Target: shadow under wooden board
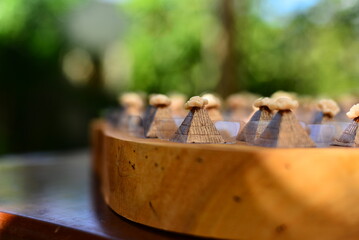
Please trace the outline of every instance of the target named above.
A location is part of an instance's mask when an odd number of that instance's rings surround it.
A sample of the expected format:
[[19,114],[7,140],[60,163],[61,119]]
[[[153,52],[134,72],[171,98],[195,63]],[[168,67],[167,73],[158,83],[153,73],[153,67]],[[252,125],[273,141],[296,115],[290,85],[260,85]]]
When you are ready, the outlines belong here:
[[100,178],[102,191],[105,202],[118,214],[132,221],[160,229],[204,237],[232,239],[319,239],[359,239],[359,234],[359,174],[359,150],[354,148],[268,148],[231,144],[188,144],[174,143],[157,139],[148,139],[132,137],[112,128],[102,121],[97,121],[92,124],[93,169]]
[[199,238],[185,236],[148,227],[130,221],[118,215],[105,204],[100,192],[98,181],[91,173],[90,162],[90,155],[87,150],[64,153],[37,153],[0,157],[0,240],[7,240],[87,240],[108,239],[131,240],[169,240],[173,239],[184,240]]

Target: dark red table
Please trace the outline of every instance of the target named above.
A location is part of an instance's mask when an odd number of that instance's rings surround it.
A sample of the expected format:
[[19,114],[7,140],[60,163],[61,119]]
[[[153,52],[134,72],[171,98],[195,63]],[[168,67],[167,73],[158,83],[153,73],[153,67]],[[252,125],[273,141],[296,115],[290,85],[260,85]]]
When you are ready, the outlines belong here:
[[77,151],[79,152],[64,153],[32,154],[0,157],[0,240],[7,239],[45,240],[52,239],[110,239],[137,240],[154,239],[158,240],[167,239],[200,239],[192,237],[161,231],[131,222],[117,215],[106,206],[100,195],[97,182],[91,174],[89,151]]

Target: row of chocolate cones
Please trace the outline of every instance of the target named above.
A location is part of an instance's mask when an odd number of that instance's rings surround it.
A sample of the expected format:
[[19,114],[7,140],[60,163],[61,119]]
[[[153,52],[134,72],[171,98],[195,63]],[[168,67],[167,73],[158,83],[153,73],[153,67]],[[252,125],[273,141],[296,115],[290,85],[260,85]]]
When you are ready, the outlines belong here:
[[[225,142],[218,130],[215,127],[208,113],[204,108],[208,104],[208,100],[198,96],[194,96],[185,104],[185,108],[189,111],[179,128],[175,132],[169,141],[185,143],[223,143]],[[164,95],[159,94],[151,97],[150,100],[150,107],[145,117],[145,137],[156,137],[157,129],[159,124],[167,124],[166,129],[172,129],[177,128],[173,119],[171,122],[172,116],[171,110],[169,107],[170,103],[170,99]],[[168,120],[164,122],[160,122],[162,118]]]
[[[237,139],[255,145],[269,147],[315,147],[316,145],[309,136],[308,132],[298,120],[292,110],[299,106],[297,101],[286,97],[276,99],[260,98],[254,102],[254,106],[259,109],[255,112],[239,134]],[[359,145],[359,136],[357,135],[359,118],[359,104],[353,106],[347,114],[347,116],[353,120],[340,136],[332,141],[331,145],[336,146],[354,147]],[[317,115],[315,124],[327,124],[333,121],[334,116],[339,112],[339,106],[332,100],[321,100],[318,105],[321,110]]]
[[[338,102],[338,104],[332,100],[321,100],[305,97],[299,97],[292,93],[281,92],[279,91],[272,95],[271,99],[276,99],[280,97],[285,97],[297,100],[300,104],[298,108],[293,110],[300,121],[309,124],[319,124],[326,121],[327,119],[331,120],[335,116],[336,120],[342,121],[346,121],[345,112],[340,111],[339,105],[342,109],[349,109],[357,100],[350,98],[349,100]],[[219,96],[212,94],[205,94],[201,96],[208,100],[208,104],[205,107],[212,121],[219,121],[223,120],[232,121],[248,121],[254,110],[252,104],[255,100],[259,98],[257,95],[246,93],[240,93],[229,96],[224,103]],[[145,106],[144,95],[133,93],[126,93],[120,96],[120,104],[125,108],[128,115],[135,116],[133,115],[143,116]],[[181,94],[171,94],[169,97],[171,101],[170,108],[174,117],[184,117],[188,114],[183,107],[187,98]],[[352,102],[351,106],[348,104]]]
[[262,98],[255,101],[254,106],[260,108],[253,115],[249,122],[245,126],[238,136],[238,140],[250,143],[255,145],[269,147],[315,147],[316,145],[309,136],[307,132],[301,125],[292,111],[292,110],[298,106],[298,101],[283,97],[275,100],[268,98]]
[[[298,102],[288,97],[280,97],[275,99],[261,98],[255,101],[253,106],[259,109],[252,116],[248,122],[239,134],[237,140],[260,146],[275,147],[315,147],[315,143],[310,138],[307,131],[297,119],[293,111],[298,105]],[[219,110],[220,102],[215,96],[207,95],[207,96],[191,98],[185,105],[188,113],[181,125],[177,130],[175,134],[170,140],[176,142],[199,143],[221,143],[225,142],[223,138],[213,124],[214,121],[222,120],[223,118]],[[153,95],[150,99],[150,103],[151,107],[145,112],[145,137],[156,137],[157,120],[164,119],[172,119],[173,114],[170,107],[171,102],[169,98],[163,95]],[[333,120],[334,116],[339,112],[339,108],[333,100],[323,100],[318,103],[319,110],[316,115],[315,120],[315,124],[325,123]],[[332,144],[339,145],[343,142],[342,146],[354,145],[357,127],[355,119],[345,133]],[[137,104],[129,104],[123,101],[127,107],[129,114],[134,112],[133,106]],[[174,122],[169,120],[160,124],[173,125],[169,129],[176,127]],[[355,131],[354,141],[352,137]],[[132,99],[132,103],[137,102]]]

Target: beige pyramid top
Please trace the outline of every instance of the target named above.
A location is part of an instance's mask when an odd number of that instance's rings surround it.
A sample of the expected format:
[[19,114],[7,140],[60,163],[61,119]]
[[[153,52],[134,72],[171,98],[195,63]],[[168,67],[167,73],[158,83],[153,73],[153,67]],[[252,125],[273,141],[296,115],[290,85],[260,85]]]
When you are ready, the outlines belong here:
[[216,129],[207,112],[204,107],[207,102],[205,99],[196,96],[191,98],[185,105],[190,111],[184,120],[181,125],[177,130],[174,136],[170,141],[176,142],[189,143],[224,143],[224,140],[217,129]]
[[136,116],[140,116],[142,113],[144,105],[142,97],[141,98],[140,94],[129,92],[121,95],[118,99],[121,105],[124,107],[125,111],[126,114]]
[[250,116],[253,111],[253,109],[251,105],[259,96],[253,94],[247,93],[236,93],[238,94],[233,94],[229,96],[226,100],[227,105],[230,111],[230,118],[235,121],[243,121],[247,122],[248,121]]
[[335,115],[336,115],[339,113],[340,109],[338,105],[334,100],[328,99],[322,99],[317,103],[317,107],[319,111],[319,112],[316,113],[314,119],[313,124],[317,124],[326,123],[334,120]]
[[206,93],[208,94],[205,94],[201,97],[208,100],[208,104],[205,105],[205,109],[206,109],[209,116],[212,121],[222,121],[223,119],[223,117],[220,111],[220,109],[222,104],[220,98],[210,93]]
[[184,117],[188,114],[187,113],[184,108],[184,105],[187,99],[185,95],[177,93],[174,93],[169,96],[171,103],[170,107],[174,116],[179,117]]

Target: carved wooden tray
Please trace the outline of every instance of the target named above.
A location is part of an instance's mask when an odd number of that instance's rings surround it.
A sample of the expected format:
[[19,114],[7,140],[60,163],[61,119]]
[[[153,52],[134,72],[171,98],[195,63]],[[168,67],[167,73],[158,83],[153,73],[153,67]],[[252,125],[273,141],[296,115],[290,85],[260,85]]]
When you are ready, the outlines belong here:
[[187,144],[175,143],[154,139],[145,139],[133,137],[113,129],[102,121],[96,121],[92,126],[93,156],[93,169],[100,178],[104,199],[111,208],[120,215],[132,221],[160,229],[204,237],[232,239],[292,239],[359,239],[359,150],[354,148],[273,149],[234,144],[230,145],[220,144]]

